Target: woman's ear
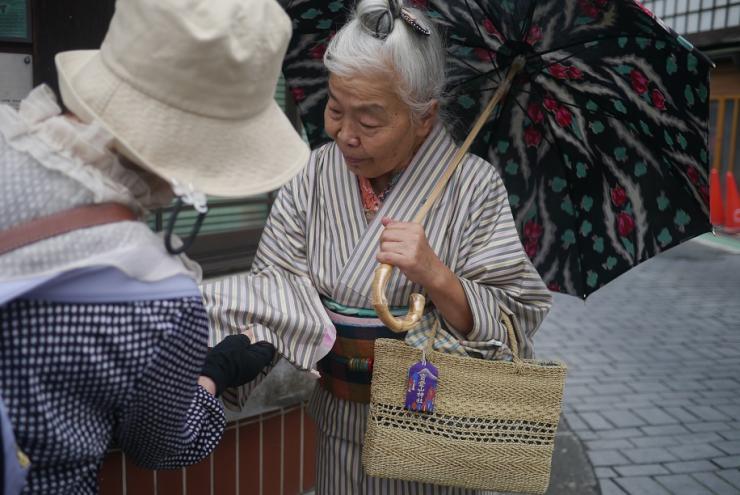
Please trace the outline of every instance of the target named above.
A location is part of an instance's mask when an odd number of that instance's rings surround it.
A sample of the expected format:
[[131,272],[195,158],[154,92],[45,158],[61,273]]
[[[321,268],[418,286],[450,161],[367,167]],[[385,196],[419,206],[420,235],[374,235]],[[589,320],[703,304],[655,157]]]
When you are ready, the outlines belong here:
[[439,101],[435,99],[426,114],[420,119],[419,128],[419,135],[425,137],[429,134],[436,123],[438,119],[439,109]]

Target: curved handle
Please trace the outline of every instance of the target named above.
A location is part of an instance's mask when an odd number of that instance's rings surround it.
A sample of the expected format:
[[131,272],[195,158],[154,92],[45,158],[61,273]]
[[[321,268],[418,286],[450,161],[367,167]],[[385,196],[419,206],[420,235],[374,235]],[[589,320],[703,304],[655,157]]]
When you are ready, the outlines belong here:
[[409,311],[406,316],[398,318],[393,316],[388,307],[388,303],[385,293],[394,266],[386,264],[382,264],[375,269],[372,287],[372,299],[375,310],[380,320],[392,331],[398,333],[403,333],[413,328],[422,319],[425,303],[425,298],[421,294],[415,293],[411,294],[409,302]]
[[199,213],[193,226],[189,237],[185,239],[180,247],[174,248],[172,244],[172,237],[174,230],[176,220],[183,207],[184,203],[181,197],[178,196],[172,212],[168,221],[164,238],[165,246],[168,252],[173,255],[178,255],[183,253],[189,249],[193,243],[198,233],[207,214],[207,210]]
[[519,347],[515,329],[512,319],[504,308],[499,305],[501,323],[502,323],[507,331],[509,348],[510,348],[514,362],[520,362],[521,360],[519,353]]

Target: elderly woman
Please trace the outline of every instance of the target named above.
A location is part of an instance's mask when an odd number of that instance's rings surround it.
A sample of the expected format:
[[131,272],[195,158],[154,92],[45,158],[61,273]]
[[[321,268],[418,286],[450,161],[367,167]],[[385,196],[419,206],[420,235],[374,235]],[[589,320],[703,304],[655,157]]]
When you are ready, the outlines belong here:
[[[503,183],[493,166],[476,156],[467,155],[422,225],[410,222],[458,149],[440,120],[440,104],[445,81],[444,49],[439,35],[420,11],[391,5],[385,0],[362,0],[353,19],[334,36],[323,58],[330,75],[324,127],[334,141],[314,151],[304,171],[281,190],[273,207],[250,275],[228,279],[204,289],[216,340],[225,334],[241,332],[250,323],[256,339],[272,343],[280,354],[300,368],[322,375],[309,406],[318,427],[317,494],[402,493],[467,493],[463,490],[368,477],[361,466],[361,451],[368,411],[373,341],[381,337],[402,338],[418,348],[432,337],[436,349],[488,359],[506,358],[510,354],[498,311],[504,306],[514,315],[524,353],[532,355],[532,336],[550,307],[551,296],[524,252],[516,232]],[[397,336],[377,322],[371,308],[371,274],[379,261],[399,267],[390,280],[388,296],[391,306],[403,306],[411,292],[425,292],[430,303],[420,324],[405,335]],[[239,405],[249,392],[245,386],[225,396]]]

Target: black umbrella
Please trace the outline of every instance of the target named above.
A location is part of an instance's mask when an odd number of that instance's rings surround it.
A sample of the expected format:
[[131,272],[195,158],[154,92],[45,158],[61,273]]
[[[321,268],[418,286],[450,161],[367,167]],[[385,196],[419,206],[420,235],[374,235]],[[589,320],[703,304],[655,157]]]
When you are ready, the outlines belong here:
[[[508,75],[513,78],[511,88],[491,116],[481,119],[481,129],[469,150],[492,162],[502,175],[524,247],[550,289],[584,297],[644,260],[712,228],[708,219],[708,173],[707,128],[710,61],[638,3],[628,0],[479,0],[418,0],[409,3],[427,13],[446,34],[449,67],[447,109],[455,118],[450,128],[461,142],[474,122]],[[329,39],[345,22],[351,2],[296,0],[286,6],[294,24],[294,33],[284,65],[286,79],[302,115],[304,126],[313,147],[328,140],[323,131],[323,110],[326,100],[327,75],[321,60]],[[524,64],[516,69],[515,60]]]

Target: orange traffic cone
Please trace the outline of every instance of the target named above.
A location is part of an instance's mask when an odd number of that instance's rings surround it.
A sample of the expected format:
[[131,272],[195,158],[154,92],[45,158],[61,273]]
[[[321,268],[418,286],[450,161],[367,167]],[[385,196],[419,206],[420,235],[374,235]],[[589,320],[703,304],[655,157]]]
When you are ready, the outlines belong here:
[[726,230],[731,233],[735,233],[740,232],[740,197],[736,185],[734,174],[729,170],[726,175],[726,198],[725,221],[724,225]]
[[711,169],[710,181],[710,218],[711,224],[716,226],[724,224],[724,210],[722,200],[720,177],[719,171],[715,168]]

